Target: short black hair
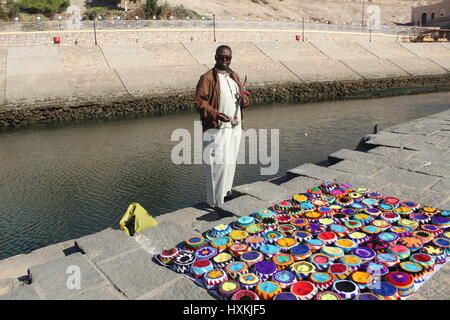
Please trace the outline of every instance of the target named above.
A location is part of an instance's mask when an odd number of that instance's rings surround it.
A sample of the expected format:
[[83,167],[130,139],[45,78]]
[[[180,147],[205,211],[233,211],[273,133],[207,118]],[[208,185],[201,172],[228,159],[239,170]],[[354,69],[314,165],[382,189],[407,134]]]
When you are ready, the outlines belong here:
[[230,49],[228,50],[232,51],[230,47],[226,45],[222,45],[218,47],[217,47],[216,51],[216,55],[218,55],[221,50],[224,49]]

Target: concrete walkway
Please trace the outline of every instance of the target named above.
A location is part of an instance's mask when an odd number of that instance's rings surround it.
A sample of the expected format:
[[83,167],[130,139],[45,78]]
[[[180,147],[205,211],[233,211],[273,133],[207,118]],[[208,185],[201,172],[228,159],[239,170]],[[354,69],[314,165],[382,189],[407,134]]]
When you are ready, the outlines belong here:
[[[120,230],[107,229],[98,233],[38,250],[29,254],[16,256],[0,261],[0,299],[213,299],[206,290],[197,286],[190,280],[155,263],[152,257],[163,249],[171,247],[191,236],[205,231],[220,223],[229,223],[239,217],[267,207],[275,201],[290,198],[294,193],[304,192],[310,187],[331,180],[336,182],[368,187],[380,193],[450,211],[450,110],[443,112],[385,129],[376,134],[367,135],[360,143],[360,147],[372,148],[366,152],[346,149],[339,150],[329,155],[330,166],[326,167],[308,163],[289,170],[286,175],[272,181],[257,182],[233,188],[238,196],[222,205],[219,212],[207,209],[202,204],[163,215],[158,217],[159,225],[132,237],[127,236]],[[446,264],[409,299],[450,299],[450,265]],[[80,289],[68,289],[70,280],[75,271],[73,265],[81,274]]]

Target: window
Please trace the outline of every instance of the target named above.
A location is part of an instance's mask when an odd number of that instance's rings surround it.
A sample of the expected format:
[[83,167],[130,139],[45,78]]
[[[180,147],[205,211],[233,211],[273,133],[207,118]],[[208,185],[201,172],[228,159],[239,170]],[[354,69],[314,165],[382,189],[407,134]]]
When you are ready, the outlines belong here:
[[426,24],[427,18],[427,14],[425,13],[423,13],[421,17],[421,25],[422,25]]

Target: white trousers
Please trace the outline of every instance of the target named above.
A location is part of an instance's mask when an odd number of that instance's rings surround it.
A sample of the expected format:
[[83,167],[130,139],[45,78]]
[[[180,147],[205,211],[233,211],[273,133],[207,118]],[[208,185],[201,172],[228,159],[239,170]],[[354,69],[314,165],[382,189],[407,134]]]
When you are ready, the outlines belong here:
[[242,133],[242,127],[239,125],[234,128],[223,128],[213,132],[208,131],[203,134],[203,142],[204,150],[203,155],[206,180],[207,194],[207,202],[210,206],[214,207],[224,203],[224,198],[232,188],[235,172],[237,159]]

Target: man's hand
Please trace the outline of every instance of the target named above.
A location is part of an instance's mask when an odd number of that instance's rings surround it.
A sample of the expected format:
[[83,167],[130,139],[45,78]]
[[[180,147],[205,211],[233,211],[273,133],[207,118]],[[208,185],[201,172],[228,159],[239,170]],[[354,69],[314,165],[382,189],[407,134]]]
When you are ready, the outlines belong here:
[[224,122],[230,122],[231,120],[227,115],[223,113],[219,113],[218,118],[220,120]]
[[242,101],[242,105],[244,106],[248,106],[250,103],[248,95],[242,95],[241,97]]

